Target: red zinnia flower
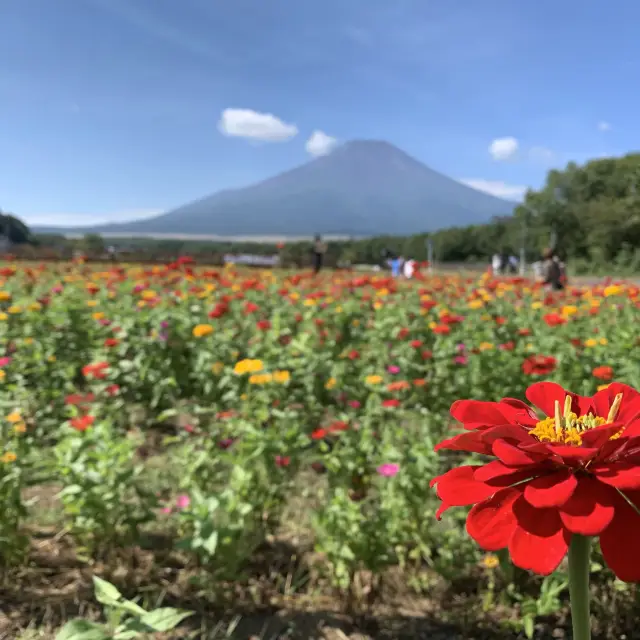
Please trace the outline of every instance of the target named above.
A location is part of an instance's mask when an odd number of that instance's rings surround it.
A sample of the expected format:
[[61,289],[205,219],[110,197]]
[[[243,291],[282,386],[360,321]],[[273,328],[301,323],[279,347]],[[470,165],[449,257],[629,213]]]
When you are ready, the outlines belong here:
[[613,379],[614,375],[613,367],[609,366],[600,366],[593,369],[592,374],[594,377],[605,381],[609,381]]
[[556,313],[544,314],[543,319],[548,326],[552,327],[564,324],[568,321],[566,318]]
[[95,419],[92,415],[85,415],[83,416],[74,418],[70,420],[71,427],[78,431],[83,432],[85,431],[94,423]]
[[537,355],[532,355],[525,359],[522,365],[522,370],[525,375],[546,375],[552,372],[556,367],[557,361],[553,356]]
[[384,407],[391,408],[396,408],[400,406],[400,401],[396,399],[387,399],[382,402],[382,406]]
[[115,338],[107,338],[104,343],[104,346],[109,348],[117,346],[119,344],[119,340]]
[[462,423],[467,431],[439,444],[436,448],[492,455],[498,458],[484,465],[460,466],[434,479],[442,504],[437,513],[438,519],[449,507],[474,505],[467,519],[467,531],[483,549],[491,551],[508,548],[513,564],[546,576],[556,569],[566,554],[572,535],[599,536],[601,549],[606,562],[619,579],[629,582],[640,581],[640,548],[637,544],[640,526],[640,392],[618,382],[590,397],[582,397],[567,391],[555,383],[543,382],[529,386],[526,395],[529,401],[543,411],[546,417],[541,420],[528,404],[507,397],[499,402],[457,401],[451,407],[451,415]]

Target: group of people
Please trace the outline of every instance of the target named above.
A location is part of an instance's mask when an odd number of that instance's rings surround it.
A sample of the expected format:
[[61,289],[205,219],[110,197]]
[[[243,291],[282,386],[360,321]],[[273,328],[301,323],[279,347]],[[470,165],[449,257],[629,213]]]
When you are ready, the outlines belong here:
[[518,258],[514,255],[496,253],[492,258],[492,273],[495,275],[503,275],[508,273],[515,274],[518,272],[519,264]]
[[406,259],[389,251],[385,251],[384,255],[387,265],[390,267],[392,276],[397,277],[403,276],[408,279],[411,279],[415,273],[417,264],[415,260],[411,259]]

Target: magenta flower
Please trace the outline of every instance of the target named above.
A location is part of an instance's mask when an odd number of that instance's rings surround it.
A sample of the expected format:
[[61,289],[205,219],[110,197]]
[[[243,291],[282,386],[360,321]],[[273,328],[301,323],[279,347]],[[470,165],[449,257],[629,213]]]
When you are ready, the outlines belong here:
[[459,355],[454,357],[454,363],[457,364],[462,365],[466,365],[468,361],[468,359],[466,355]]
[[398,374],[400,371],[400,367],[396,365],[390,365],[387,369],[388,372],[392,374]]
[[387,477],[392,477],[396,475],[399,471],[400,467],[398,464],[392,463],[385,463],[377,467],[377,473],[382,476]]
[[361,402],[357,400],[353,400],[349,401],[349,406],[354,409],[359,409],[361,406]]
[[12,358],[10,357],[3,357],[1,358],[0,359],[0,368],[6,366],[11,363]]
[[176,503],[176,508],[180,510],[184,510],[190,506],[190,497],[187,495],[182,494],[182,495],[177,496]]

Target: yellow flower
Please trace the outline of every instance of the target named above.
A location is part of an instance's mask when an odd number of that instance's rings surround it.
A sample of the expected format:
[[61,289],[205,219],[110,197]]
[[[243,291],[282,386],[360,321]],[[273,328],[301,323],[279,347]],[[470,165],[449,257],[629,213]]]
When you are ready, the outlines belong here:
[[34,302],[29,305],[29,310],[32,311],[38,311],[42,308],[41,304],[37,302]]
[[12,296],[11,293],[10,293],[6,291],[0,291],[0,301],[6,301],[10,300]]
[[258,373],[250,376],[249,379],[249,383],[253,385],[261,385],[266,384],[272,381],[272,374],[268,373]]
[[585,348],[586,347],[593,347],[597,345],[597,340],[593,338],[590,338],[584,341]]
[[479,309],[483,307],[484,305],[484,301],[479,299],[474,299],[476,300],[472,300],[468,303],[468,307],[471,309]]
[[6,372],[4,370],[0,369],[0,380],[4,380],[6,376]]
[[497,556],[493,554],[486,554],[481,562],[482,566],[487,569],[494,569],[499,566],[499,560]]
[[207,324],[200,324],[195,326],[192,332],[194,337],[198,338],[210,335],[214,331],[213,326]]
[[336,378],[332,377],[326,382],[325,387],[328,391],[332,389],[336,386],[337,382]]
[[18,411],[14,411],[12,412],[6,416],[6,420],[10,423],[14,424],[22,421],[22,417]]
[[263,370],[263,362],[258,359],[245,359],[236,363],[234,367],[234,373],[240,375],[248,373],[252,373],[251,374],[259,372]]
[[87,300],[87,307],[97,307],[98,305],[98,301],[96,300]]
[[141,298],[145,300],[151,300],[157,297],[157,295],[155,291],[150,289],[146,289],[141,292]]
[[380,384],[382,381],[382,376],[378,375],[370,375],[366,376],[365,381],[367,384],[374,385]]
[[221,373],[225,365],[221,362],[216,362],[212,365],[211,369],[213,373],[217,375]]
[[53,363],[57,362],[56,361],[56,356],[54,355],[49,355],[47,358],[48,362]]
[[105,318],[105,313],[103,312],[95,312],[92,314],[92,318],[95,320],[101,320]]
[[352,326],[357,327],[360,325],[360,320],[356,319],[355,318],[352,322]]
[[284,384],[289,382],[291,376],[289,371],[283,370],[275,371],[273,375],[273,380],[280,384]]
[[618,295],[623,292],[623,287],[619,285],[610,285],[604,289],[604,296],[607,297]]
[[10,463],[14,462],[17,458],[16,454],[12,452],[7,452],[0,457],[0,462],[5,463]]
[[490,350],[494,348],[494,346],[492,343],[488,342],[482,342],[481,344],[480,342],[479,348],[481,351]]
[[16,434],[18,434],[25,433],[27,429],[26,425],[23,421],[19,423],[14,425],[13,429]]
[[25,339],[24,337],[24,342],[26,345],[30,345],[33,344],[34,340],[32,337],[26,337]]
[[573,315],[577,313],[578,311],[578,307],[574,305],[565,305],[562,309],[562,315],[568,317]]
[[315,299],[309,298],[305,300],[303,304],[308,307],[316,306],[317,305],[317,301]]
[[531,308],[534,309],[539,309],[543,307],[543,302],[540,301],[536,301],[531,304]]
[[608,339],[606,338],[600,338],[599,340],[599,344],[602,345],[607,345],[608,343]]
[[5,321],[8,319],[8,315],[6,313],[2,312],[0,312],[0,321]]
[[6,311],[10,314],[20,314],[22,311],[22,307],[18,305],[11,305]]

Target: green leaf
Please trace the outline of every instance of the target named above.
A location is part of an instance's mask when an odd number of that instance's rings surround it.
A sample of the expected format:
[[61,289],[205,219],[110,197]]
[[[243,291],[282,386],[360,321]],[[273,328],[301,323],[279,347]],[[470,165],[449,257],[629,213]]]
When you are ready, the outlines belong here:
[[96,598],[101,604],[112,605],[118,604],[122,598],[121,594],[115,586],[108,582],[96,576],[93,576],[93,580]]
[[527,616],[524,620],[524,630],[526,635],[529,639],[533,638],[535,629],[534,628],[534,618],[531,616]]
[[202,544],[203,548],[210,554],[213,555],[217,549],[218,541],[218,532],[214,530]]
[[110,640],[110,636],[106,632],[100,625],[86,620],[76,619],[68,622],[55,636],[55,640]]
[[160,608],[146,614],[140,618],[140,622],[157,632],[165,632],[174,629],[182,620],[194,614],[192,612],[182,611],[172,608]]

